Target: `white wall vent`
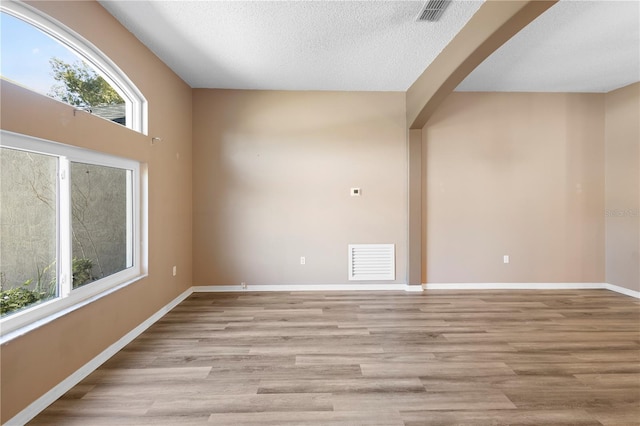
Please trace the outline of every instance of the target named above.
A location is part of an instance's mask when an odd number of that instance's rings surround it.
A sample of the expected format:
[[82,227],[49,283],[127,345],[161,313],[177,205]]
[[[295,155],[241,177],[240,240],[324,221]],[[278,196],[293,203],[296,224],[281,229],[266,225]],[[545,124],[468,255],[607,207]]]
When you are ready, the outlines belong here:
[[395,244],[351,244],[348,246],[349,252],[349,280],[395,280]]
[[423,21],[432,22],[438,21],[441,17],[445,10],[451,2],[450,0],[429,0],[427,2],[418,16],[416,20],[419,22]]

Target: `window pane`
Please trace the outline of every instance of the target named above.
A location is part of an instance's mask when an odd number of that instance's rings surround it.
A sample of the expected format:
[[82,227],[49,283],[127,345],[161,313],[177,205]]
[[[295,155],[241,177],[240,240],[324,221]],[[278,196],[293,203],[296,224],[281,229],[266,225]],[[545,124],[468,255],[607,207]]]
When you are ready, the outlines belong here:
[[126,126],[126,109],[125,100],[75,52],[30,24],[6,13],[0,13],[0,38],[2,54],[2,60],[0,64],[0,74],[5,78],[25,87],[71,105],[90,110],[93,114]]
[[57,167],[58,162],[56,157],[5,148],[0,148],[0,308],[2,317],[6,315],[57,296],[57,237],[56,233]]
[[122,169],[75,162],[71,162],[71,179],[73,282],[73,289],[123,270],[132,266],[131,243],[132,236],[131,227],[131,171]]

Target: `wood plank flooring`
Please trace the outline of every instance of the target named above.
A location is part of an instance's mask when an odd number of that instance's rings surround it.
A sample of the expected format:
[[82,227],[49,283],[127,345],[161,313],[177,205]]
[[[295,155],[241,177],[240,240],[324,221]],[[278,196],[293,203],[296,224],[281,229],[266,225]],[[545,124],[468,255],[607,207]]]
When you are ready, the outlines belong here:
[[640,301],[605,290],[578,291],[485,291],[469,292],[431,291],[420,294],[400,292],[195,293],[32,421],[32,425],[387,425],[510,424],[533,425],[640,425]]

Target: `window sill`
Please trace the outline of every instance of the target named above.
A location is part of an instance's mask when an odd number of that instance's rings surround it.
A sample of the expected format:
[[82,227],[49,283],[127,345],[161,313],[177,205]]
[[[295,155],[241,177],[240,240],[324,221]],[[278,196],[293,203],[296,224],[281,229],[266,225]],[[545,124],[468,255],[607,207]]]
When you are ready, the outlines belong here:
[[[127,279],[95,294],[91,292],[86,295],[80,295],[78,300],[70,297],[61,299],[59,298],[45,302],[32,308],[11,316],[0,321],[0,346],[8,342],[24,335],[40,327],[50,323],[66,315],[84,307],[113,293],[149,276],[145,273]],[[28,322],[24,325],[21,325],[14,329],[10,328],[5,334],[5,324],[11,320],[15,321],[17,319],[24,319],[20,322]],[[39,312],[47,307],[56,310],[47,315],[40,317]],[[33,316],[38,319],[30,320]]]

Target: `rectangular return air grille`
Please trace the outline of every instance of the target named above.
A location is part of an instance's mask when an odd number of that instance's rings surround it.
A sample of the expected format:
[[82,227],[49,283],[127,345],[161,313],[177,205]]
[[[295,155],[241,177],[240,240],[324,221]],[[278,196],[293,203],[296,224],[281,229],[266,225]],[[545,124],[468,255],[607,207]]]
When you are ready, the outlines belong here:
[[450,3],[450,0],[429,0],[425,5],[421,12],[416,19],[419,23],[421,21],[434,22],[439,20],[447,7]]
[[395,244],[349,244],[349,280],[395,280]]

